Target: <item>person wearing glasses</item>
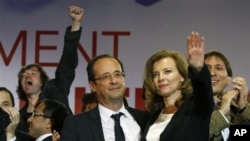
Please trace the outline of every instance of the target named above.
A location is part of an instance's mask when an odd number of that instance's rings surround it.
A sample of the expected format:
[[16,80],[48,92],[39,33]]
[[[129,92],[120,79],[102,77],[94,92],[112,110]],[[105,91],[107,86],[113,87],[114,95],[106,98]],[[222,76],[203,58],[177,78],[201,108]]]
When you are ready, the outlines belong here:
[[[122,62],[118,59],[112,56],[105,54],[94,57],[87,65],[87,70],[89,85],[92,91],[95,92],[98,100],[98,106],[88,112],[72,116],[66,119],[62,130],[61,135],[60,141],[115,141],[116,138],[123,137],[123,140],[136,141],[140,140],[141,133],[144,128],[144,123],[146,122],[147,114],[143,111],[138,110],[124,105],[124,96],[126,87],[125,82],[125,73],[124,68]],[[112,118],[114,114],[120,115],[120,125],[116,124],[115,120]],[[119,127],[121,135],[119,136],[117,134],[118,130],[114,130],[114,126]]]
[[14,141],[16,140],[15,131],[18,124],[20,120],[20,114],[17,108],[13,107],[15,106],[15,103],[13,95],[10,90],[5,87],[0,87],[0,141]]
[[39,101],[35,108],[35,109],[32,113],[32,114],[28,119],[27,121],[29,125],[29,129],[28,134],[32,137],[36,139],[38,141],[52,141],[52,135],[54,131],[57,131],[59,135],[61,135],[60,134],[65,118],[71,115],[66,105],[56,100],[46,99],[42,99],[44,100]]
[[65,104],[71,112],[73,114],[69,106],[68,97],[70,93],[70,88],[74,80],[75,76],[75,70],[78,64],[77,48],[81,35],[82,30],[81,23],[84,14],[84,10],[80,7],[76,6],[69,6],[68,10],[68,14],[71,20],[71,26],[67,26],[64,38],[64,45],[62,55],[56,69],[55,74],[55,78],[51,79],[50,80],[48,76],[44,69],[40,65],[36,64],[30,64],[20,69],[18,76],[18,81],[17,92],[19,99],[25,101],[25,105],[20,110],[21,116],[20,122],[17,129],[18,131],[16,135],[19,141],[32,141],[34,140],[22,132],[28,132],[28,127],[27,120],[33,111],[36,104],[39,100],[44,99],[55,99]]

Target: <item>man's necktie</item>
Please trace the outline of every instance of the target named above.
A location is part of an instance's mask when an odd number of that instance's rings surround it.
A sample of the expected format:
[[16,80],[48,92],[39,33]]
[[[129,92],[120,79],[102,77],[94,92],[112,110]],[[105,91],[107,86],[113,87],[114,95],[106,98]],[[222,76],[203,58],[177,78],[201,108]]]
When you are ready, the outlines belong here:
[[120,124],[120,116],[124,114],[122,113],[118,113],[111,116],[111,118],[113,118],[115,122],[115,128],[114,126],[115,132],[115,141],[125,141],[125,138],[124,133]]

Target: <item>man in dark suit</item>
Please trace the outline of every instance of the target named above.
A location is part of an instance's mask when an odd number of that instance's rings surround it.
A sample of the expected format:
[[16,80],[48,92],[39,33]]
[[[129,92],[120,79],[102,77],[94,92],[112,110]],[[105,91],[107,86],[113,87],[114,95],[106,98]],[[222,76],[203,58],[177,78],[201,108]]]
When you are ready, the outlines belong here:
[[70,116],[70,113],[66,105],[56,100],[46,99],[40,101],[39,102],[36,106],[34,111],[30,117],[28,118],[29,130],[28,134],[37,140],[42,141],[52,141],[52,135],[53,131],[57,131],[60,134],[63,124],[64,121],[66,117]]
[[123,98],[124,98],[125,88],[125,74],[122,62],[118,59],[109,55],[105,54],[104,55],[100,55],[92,59],[88,64],[87,69],[89,84],[92,91],[95,92],[98,100],[98,106],[92,110],[88,112],[75,115],[70,117],[65,120],[61,135],[61,141],[95,141],[114,140],[118,137],[115,132],[114,128],[115,124],[114,120],[111,117],[113,114],[122,113],[120,119],[120,124],[123,133],[126,140],[135,141],[140,140],[142,130],[144,129],[144,124],[147,116],[145,112],[141,111],[125,106]]

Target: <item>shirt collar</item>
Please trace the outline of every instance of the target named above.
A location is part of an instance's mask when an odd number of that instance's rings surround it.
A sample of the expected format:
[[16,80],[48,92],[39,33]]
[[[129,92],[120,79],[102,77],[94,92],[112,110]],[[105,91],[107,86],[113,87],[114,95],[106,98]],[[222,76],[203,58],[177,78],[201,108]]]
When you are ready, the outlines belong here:
[[48,133],[46,134],[45,134],[37,138],[36,141],[42,141],[46,138],[53,135],[51,134],[53,133]]
[[98,104],[98,106],[100,113],[101,117],[104,121],[108,121],[113,113],[114,114],[121,112],[124,114],[124,117],[131,119],[133,118],[129,113],[127,110],[127,108],[126,110],[123,104],[122,107],[117,111],[113,111],[107,108],[100,104]]

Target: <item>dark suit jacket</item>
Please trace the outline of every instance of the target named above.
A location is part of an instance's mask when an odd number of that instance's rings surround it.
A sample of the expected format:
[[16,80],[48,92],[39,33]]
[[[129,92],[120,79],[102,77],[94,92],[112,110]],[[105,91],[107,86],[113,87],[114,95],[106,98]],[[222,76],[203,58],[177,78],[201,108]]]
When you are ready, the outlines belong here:
[[4,131],[0,132],[0,141],[6,141],[6,135]]
[[[63,52],[55,73],[55,78],[50,80],[45,84],[39,97],[39,100],[46,99],[54,99],[59,101],[65,104],[71,112],[70,107],[68,103],[68,96],[70,92],[70,87],[75,77],[75,70],[77,66],[78,63],[77,46],[79,42],[82,28],[81,29],[77,31],[71,32],[71,26],[67,27],[66,32],[64,38],[64,45]],[[32,113],[27,113],[27,106],[28,108],[27,102],[26,104],[20,111],[20,122],[17,128],[17,130],[23,131],[24,132],[28,132],[28,125],[27,120],[31,114]],[[17,133],[17,140],[20,141],[33,141],[35,140],[26,135],[25,134]]]
[[[192,81],[193,87],[193,93],[185,102],[174,115],[169,123],[163,131],[160,136],[160,141],[207,141],[209,138],[209,123],[214,104],[213,100],[213,96],[211,84],[211,80],[209,71],[205,65],[200,73],[195,75],[191,73],[189,75]],[[150,125],[152,125],[159,115],[161,110],[153,114],[146,127],[144,135],[143,133],[142,141],[146,141],[146,136],[149,129]]]
[[[83,113],[73,116],[70,117],[65,120],[63,129],[62,129],[60,141],[104,141],[104,135],[103,133],[101,119],[99,111],[98,106],[97,107],[90,111],[86,113]],[[146,121],[147,116],[146,112],[142,111],[141,111],[127,107],[128,112],[132,115],[137,122],[141,129],[142,130],[144,129],[144,125]]]

